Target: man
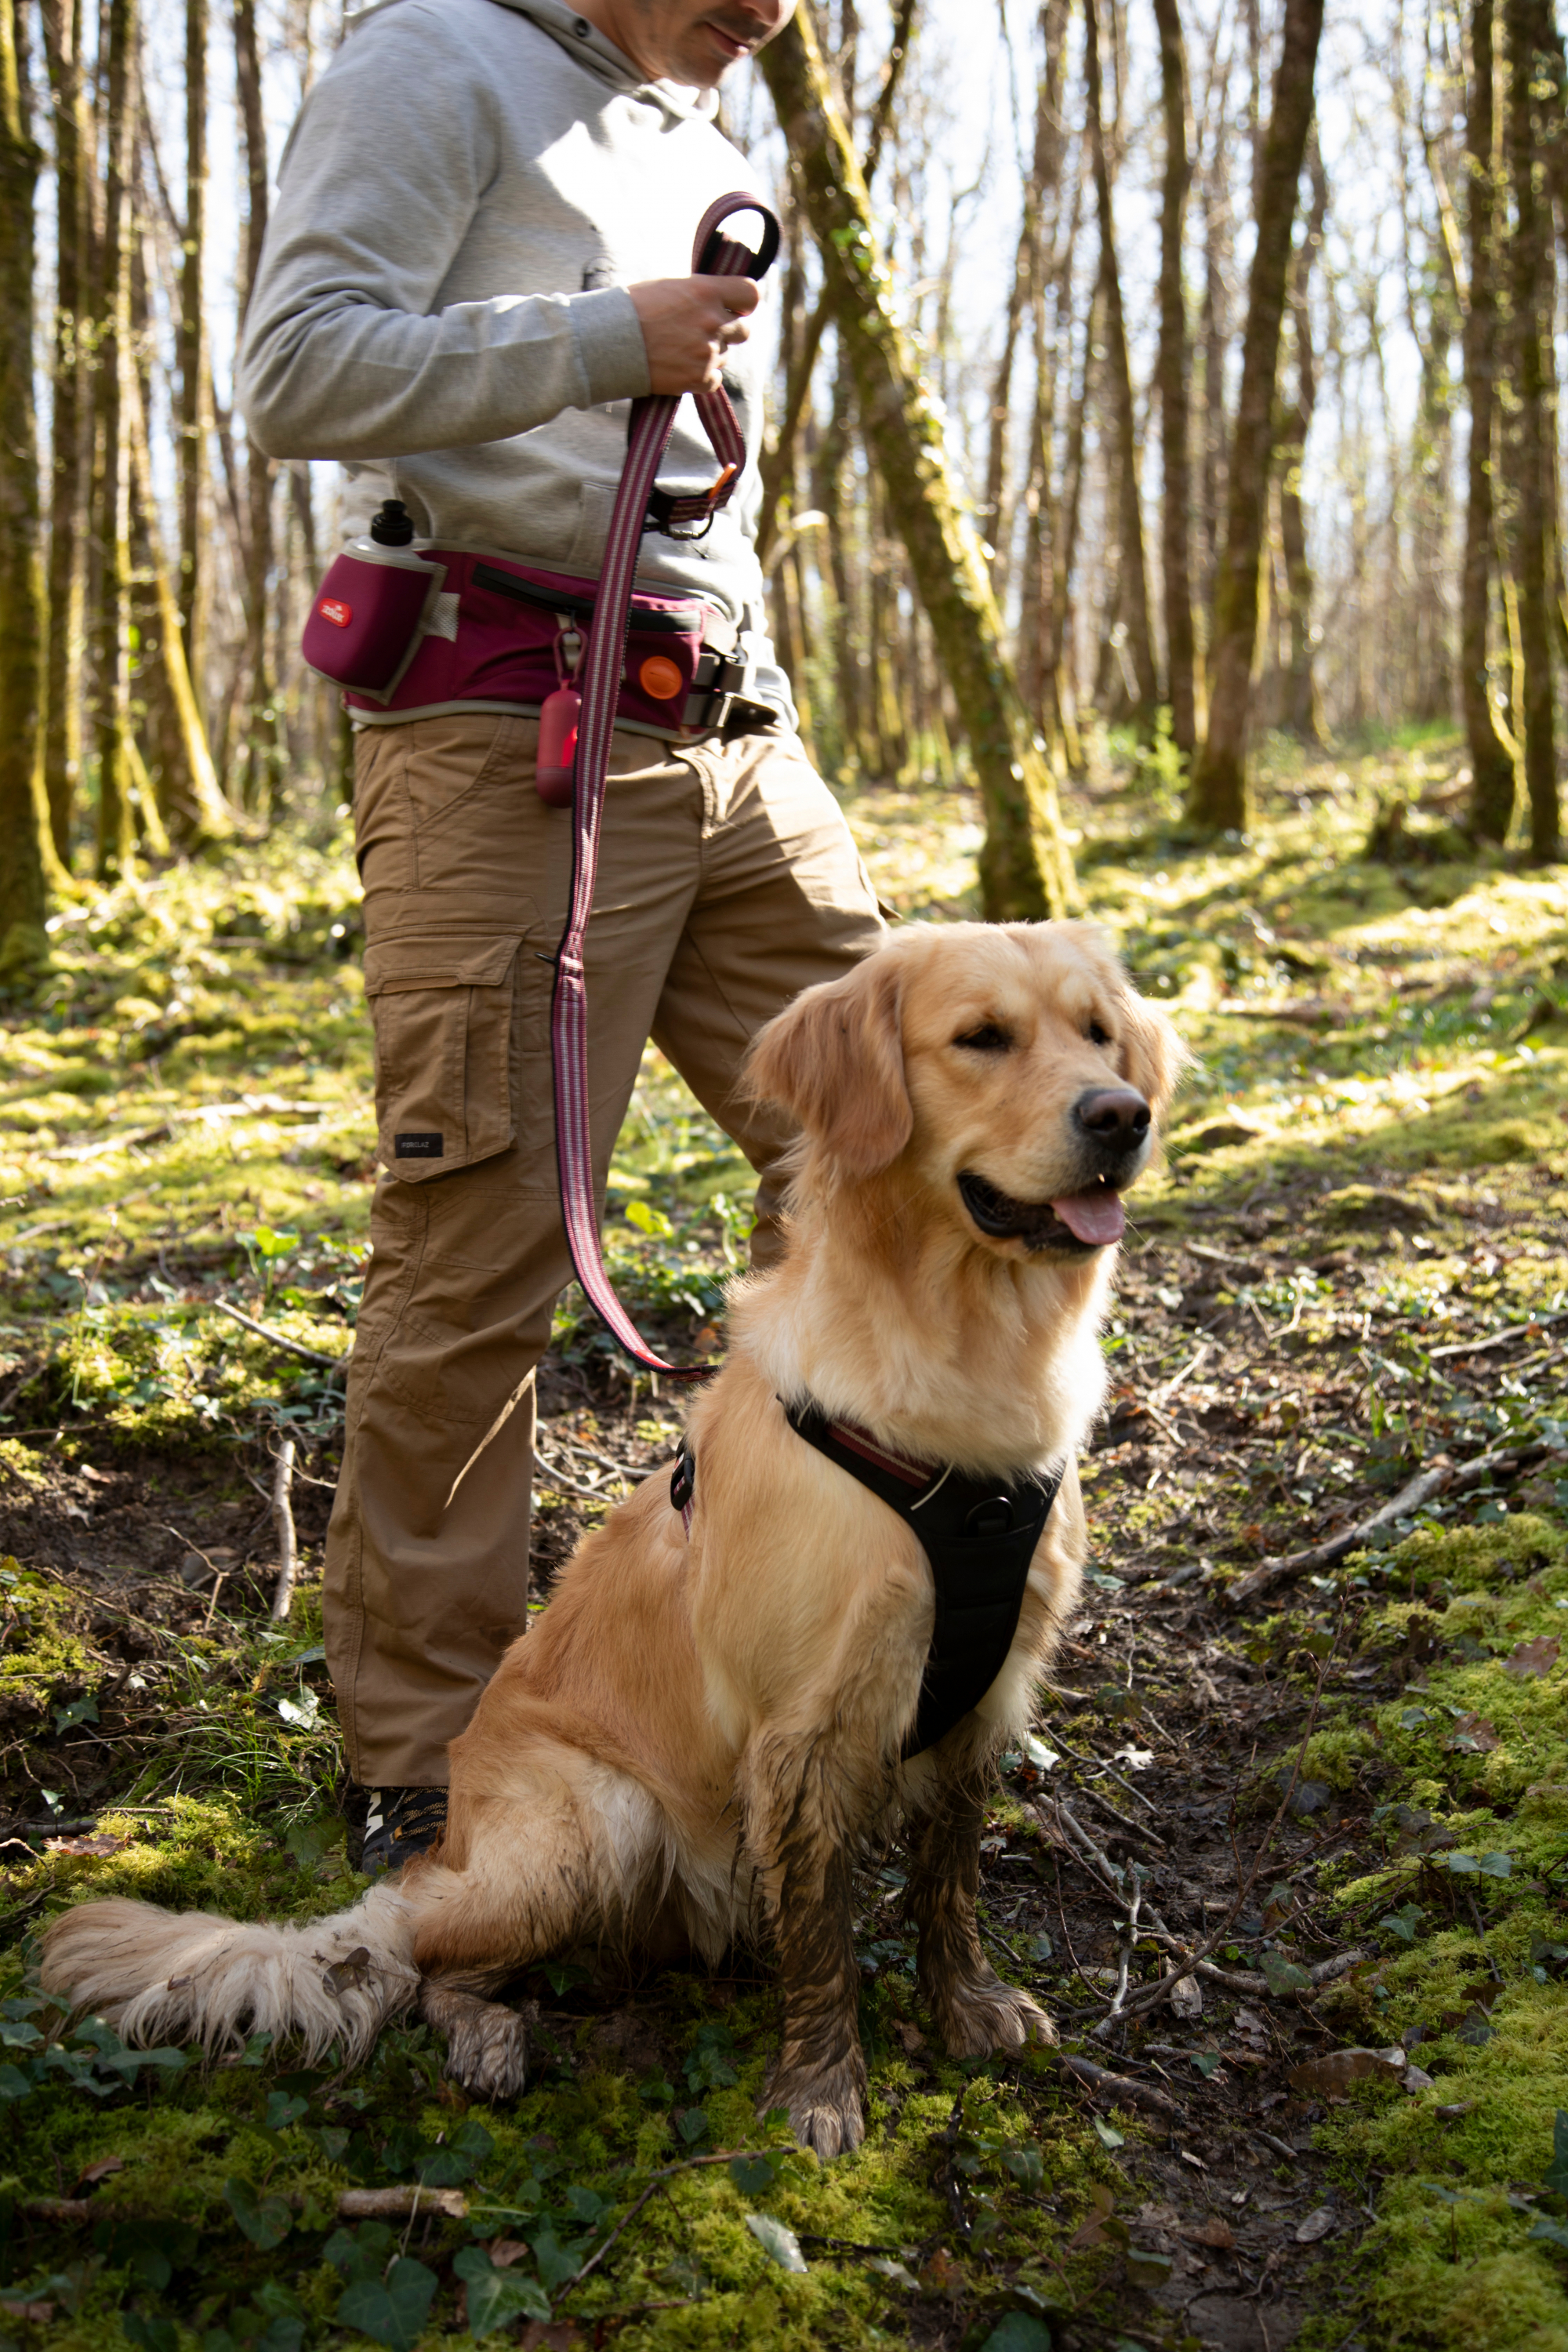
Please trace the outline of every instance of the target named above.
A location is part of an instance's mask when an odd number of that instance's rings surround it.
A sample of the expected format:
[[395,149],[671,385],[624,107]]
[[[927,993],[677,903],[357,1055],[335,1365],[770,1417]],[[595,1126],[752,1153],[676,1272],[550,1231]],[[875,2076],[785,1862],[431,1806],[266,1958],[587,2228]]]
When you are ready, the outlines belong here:
[[[747,438],[741,491],[700,541],[644,537],[638,586],[700,596],[743,693],[697,711],[697,731],[616,729],[588,962],[592,1117],[599,1187],[650,1034],[758,1171],[754,1264],[775,1253],[784,1129],[743,1099],[737,1076],[750,1039],[801,987],[841,974],[879,935],[878,907],[837,804],[801,753],[787,683],[772,660],[754,545],[762,395],[746,322],[758,297],[750,280],[683,276],[703,211],[752,175],[711,122],[720,79],[788,20],[787,0],[395,0],[362,18],[306,103],[289,144],[247,326],[241,395],[251,434],[273,456],[344,460],[359,529],[385,498],[400,500],[422,542],[590,579],[598,572],[634,396],[729,387]],[[571,1273],[557,1201],[549,1042],[550,962],[567,905],[572,819],[534,789],[538,701],[473,693],[430,707],[359,708],[355,799],[383,1163],[372,1211],[373,1250],[349,1384],[344,1460],[326,1549],[326,1642],[352,1771],[370,1791],[363,1867],[377,1870],[429,1846],[445,1819],[446,1750],[526,1615],[534,1367],[548,1342],[553,1302]],[[660,480],[685,492],[710,482],[716,464],[690,405],[682,408]]]

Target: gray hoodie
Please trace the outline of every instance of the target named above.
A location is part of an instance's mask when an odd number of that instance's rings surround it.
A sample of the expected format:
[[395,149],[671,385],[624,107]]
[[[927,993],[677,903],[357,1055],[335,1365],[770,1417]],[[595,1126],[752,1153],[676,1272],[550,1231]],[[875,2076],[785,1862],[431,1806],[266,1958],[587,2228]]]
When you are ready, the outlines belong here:
[[[714,198],[757,184],[743,158],[712,124],[713,98],[645,80],[608,39],[558,0],[390,0],[362,16],[306,100],[287,148],[240,357],[238,399],[256,443],[275,457],[341,458],[354,481],[348,511],[354,529],[386,494],[404,500],[420,535],[442,546],[492,551],[570,574],[597,575],[625,446],[629,400],[649,390],[646,352],[628,284],[689,274],[695,226]],[[700,542],[645,536],[637,575],[645,583],[701,593],[741,627],[762,667],[755,689],[794,719],[786,683],[767,644],[754,533],[760,492],[761,368],[755,341],[729,354],[726,375],[750,457],[740,489]],[[659,482],[693,490],[713,479],[716,463],[690,402],[683,403]]]

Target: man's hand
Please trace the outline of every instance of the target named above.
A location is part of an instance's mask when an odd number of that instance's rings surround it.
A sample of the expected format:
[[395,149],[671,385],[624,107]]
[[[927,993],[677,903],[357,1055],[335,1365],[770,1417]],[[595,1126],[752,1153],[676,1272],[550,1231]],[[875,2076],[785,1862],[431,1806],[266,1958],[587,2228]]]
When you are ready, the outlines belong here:
[[719,390],[724,351],[749,339],[747,319],[761,299],[758,286],[751,278],[695,276],[685,278],[647,281],[628,289],[642,328],[648,362],[651,392],[661,396]]

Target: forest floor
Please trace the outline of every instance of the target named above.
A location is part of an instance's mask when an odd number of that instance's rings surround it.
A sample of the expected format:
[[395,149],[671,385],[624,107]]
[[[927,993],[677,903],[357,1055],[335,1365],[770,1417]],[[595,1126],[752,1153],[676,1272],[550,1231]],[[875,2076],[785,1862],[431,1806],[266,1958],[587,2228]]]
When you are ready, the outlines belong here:
[[[341,823],[97,897],[57,921],[58,972],[40,1006],[8,1011],[0,1108],[0,1673],[1,2347],[219,2352],[507,2336],[533,2347],[926,2346],[990,2352],[1376,2352],[1385,2345],[1568,2352],[1568,879],[1471,856],[1446,826],[1462,749],[1439,733],[1351,758],[1270,762],[1256,837],[1194,848],[1116,772],[1068,804],[1086,898],[1201,1059],[1174,1114],[1165,1171],[1139,1190],[1110,1329],[1113,1404],[1083,1464],[1095,1557],[1034,1738],[1005,1760],[984,1843],[984,1932],[1003,1972],[1031,1986],[1060,2021],[1061,2051],[953,2066],[924,2037],[893,1852],[858,1879],[870,2130],[859,2153],[822,2168],[753,2108],[775,2022],[766,1956],[634,1981],[577,1954],[518,1983],[541,2006],[540,2071],[514,2108],[487,2110],[447,2084],[426,2028],[395,2026],[359,2074],[309,2071],[258,2037],[231,2064],[124,2051],[101,2023],[68,2028],[30,1990],[37,1929],[89,1892],[302,1917],[353,1899],[358,1834],[320,1649],[320,1566],[374,1171],[353,868]],[[746,1226],[744,1168],[651,1053],[613,1171],[612,1263],[652,1327],[683,1348],[721,1348],[722,1285]],[[629,1481],[668,1462],[679,1415],[566,1306],[543,1381],[537,1558],[544,1576]],[[938,919],[972,911],[975,812],[959,794],[881,790],[847,803],[880,891],[905,914]],[[291,1615],[274,1627],[274,1460],[291,1435],[302,1570]],[[1173,1951],[1206,1957],[1162,2005],[1112,2016],[1123,1964],[1134,2010]],[[1379,859],[1362,854],[1379,796],[1411,802]]]

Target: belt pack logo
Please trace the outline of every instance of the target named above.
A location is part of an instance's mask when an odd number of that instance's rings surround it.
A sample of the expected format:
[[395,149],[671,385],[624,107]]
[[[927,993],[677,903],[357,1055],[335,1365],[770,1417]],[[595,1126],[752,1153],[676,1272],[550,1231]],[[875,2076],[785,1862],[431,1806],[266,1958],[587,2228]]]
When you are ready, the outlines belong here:
[[438,1132],[398,1132],[395,1138],[395,1156],[399,1159],[407,1158],[431,1159],[444,1157],[444,1136]]
[[347,628],[353,621],[353,607],[347,601],[333,597],[324,597],[319,602],[318,610],[321,618],[340,628]]

